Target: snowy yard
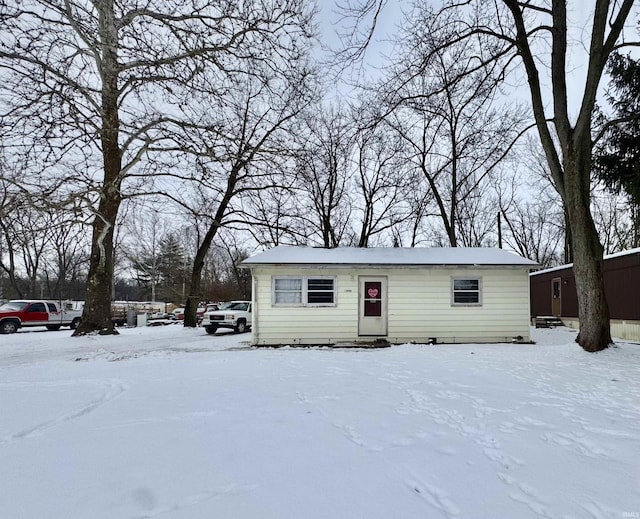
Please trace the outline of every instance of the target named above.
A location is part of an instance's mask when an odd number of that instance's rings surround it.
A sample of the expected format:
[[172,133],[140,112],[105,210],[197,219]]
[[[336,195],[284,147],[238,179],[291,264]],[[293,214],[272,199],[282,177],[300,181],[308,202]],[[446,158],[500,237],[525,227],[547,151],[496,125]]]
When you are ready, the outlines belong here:
[[207,336],[204,331],[169,327],[124,330],[119,337],[70,338],[68,329],[57,332],[25,331],[0,338],[0,517],[10,519],[132,518],[195,519],[304,519],[559,518],[563,519],[640,517],[640,345],[619,343],[618,347],[596,354],[585,354],[573,341],[575,334],[565,329],[531,331],[537,345],[405,345],[382,349],[249,349],[246,335]]

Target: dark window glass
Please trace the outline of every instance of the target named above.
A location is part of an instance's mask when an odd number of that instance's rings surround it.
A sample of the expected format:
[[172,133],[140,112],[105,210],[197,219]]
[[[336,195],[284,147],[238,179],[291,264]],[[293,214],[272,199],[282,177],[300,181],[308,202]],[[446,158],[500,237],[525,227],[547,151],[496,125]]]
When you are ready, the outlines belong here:
[[454,295],[454,303],[468,304],[479,303],[479,294],[471,292],[456,292]]
[[333,291],[333,279],[308,279],[308,291],[323,290],[329,290]]
[[224,309],[226,310],[230,310],[247,311],[248,309],[248,304],[246,303],[234,303],[229,305]]
[[378,317],[382,316],[382,304],[381,300],[364,300],[364,316],[369,317]]
[[455,279],[453,282],[453,302],[456,304],[480,304],[480,283],[479,279]]
[[455,279],[454,282],[454,291],[463,290],[470,290],[479,291],[479,280],[475,279]]
[[382,316],[382,282],[364,282],[364,316],[369,317],[378,317]]
[[28,308],[28,312],[46,312],[46,309],[44,303],[34,303]]
[[310,304],[334,304],[334,279],[307,279],[307,302]]

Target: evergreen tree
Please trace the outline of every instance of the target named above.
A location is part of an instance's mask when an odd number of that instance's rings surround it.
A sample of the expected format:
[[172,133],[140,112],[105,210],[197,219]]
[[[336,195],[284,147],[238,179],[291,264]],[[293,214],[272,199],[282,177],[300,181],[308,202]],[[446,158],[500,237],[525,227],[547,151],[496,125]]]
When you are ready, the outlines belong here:
[[608,62],[608,71],[611,77],[610,89],[607,98],[613,109],[612,119],[604,124],[609,126],[604,137],[594,152],[594,166],[596,174],[608,188],[618,193],[623,192],[629,196],[632,225],[631,242],[628,246],[635,247],[640,246],[640,61],[614,52]]
[[188,274],[188,264],[184,249],[175,233],[169,233],[159,240],[157,249],[139,253],[131,258],[131,264],[138,287],[141,288],[145,299],[172,301],[180,301],[183,288],[183,284]]
[[621,122],[613,125],[608,129],[606,137],[597,151],[595,165],[598,176],[608,187],[617,191],[621,190],[627,193],[635,206],[640,205],[640,62],[630,57],[616,53],[611,56],[608,66],[608,70],[611,77],[611,89],[608,94],[608,99],[614,111],[613,117]]
[[190,267],[191,263],[186,256],[186,253],[176,233],[170,233],[161,240],[159,248],[159,268],[161,286],[159,290],[165,300],[172,301],[177,301],[181,299],[184,283],[190,273]]

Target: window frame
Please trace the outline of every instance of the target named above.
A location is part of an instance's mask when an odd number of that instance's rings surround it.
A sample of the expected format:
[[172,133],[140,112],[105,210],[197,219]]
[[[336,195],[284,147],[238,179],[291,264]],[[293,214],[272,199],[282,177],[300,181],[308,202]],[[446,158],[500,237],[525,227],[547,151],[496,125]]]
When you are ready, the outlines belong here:
[[[273,275],[271,282],[271,301],[273,307],[337,307],[337,276],[317,275]],[[301,301],[298,303],[276,302],[276,281],[280,279],[301,279],[301,284],[300,297]],[[309,280],[332,280],[333,284],[333,288],[331,291],[327,290],[313,290],[310,292],[321,293],[332,293],[333,297],[333,302],[309,302]]]
[[[451,276],[451,307],[478,307],[483,306],[483,281],[482,276]],[[477,281],[478,285],[478,290],[455,290],[455,281]],[[456,302],[456,293],[477,293],[478,297],[478,302]]]

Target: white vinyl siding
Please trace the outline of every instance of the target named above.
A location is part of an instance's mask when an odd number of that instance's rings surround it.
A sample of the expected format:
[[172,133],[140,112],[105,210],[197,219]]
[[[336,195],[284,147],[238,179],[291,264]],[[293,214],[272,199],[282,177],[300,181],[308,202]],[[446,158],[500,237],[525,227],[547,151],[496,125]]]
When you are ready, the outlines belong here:
[[[436,337],[439,342],[510,342],[513,337],[522,336],[525,340],[529,340],[529,289],[526,270],[488,269],[479,271],[435,269],[425,271],[419,278],[413,277],[411,269],[399,272],[389,279],[389,337],[405,338],[422,342],[425,338]],[[451,277],[467,279],[473,277],[482,278],[482,305],[451,305]]]
[[[529,322],[529,279],[527,269],[497,268],[471,269],[423,268],[290,268],[254,267],[254,321],[253,344],[333,344],[337,342],[352,342],[358,340],[358,276],[387,276],[388,280],[388,340],[393,343],[417,342],[424,343],[431,337],[437,338],[438,342],[511,342],[512,338],[520,336],[526,341],[530,339]],[[335,303],[331,306],[282,306],[273,304],[273,278],[309,278],[313,279],[334,277]],[[481,279],[481,305],[452,305],[452,279]]]

